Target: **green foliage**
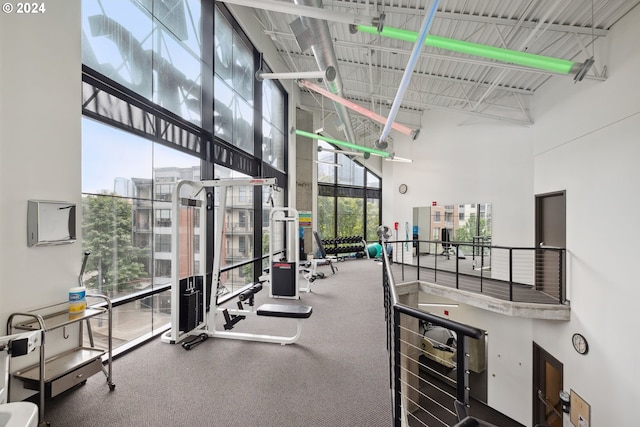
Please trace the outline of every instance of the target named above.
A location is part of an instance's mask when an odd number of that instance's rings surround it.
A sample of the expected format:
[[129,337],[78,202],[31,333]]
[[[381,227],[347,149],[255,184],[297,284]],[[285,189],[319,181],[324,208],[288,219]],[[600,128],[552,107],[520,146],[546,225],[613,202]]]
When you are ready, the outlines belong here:
[[379,203],[369,202],[367,204],[367,217],[366,222],[367,230],[367,235],[365,236],[365,240],[370,241],[378,241],[377,233],[377,229],[380,224],[379,207]]
[[337,235],[334,237],[363,236],[364,232],[364,216],[363,199],[356,198],[338,197],[338,208]]
[[[336,237],[359,236],[364,236],[364,203],[363,199],[342,197],[335,198],[334,197],[318,197],[318,229],[322,237],[326,239],[331,239]],[[368,201],[366,222],[367,226],[367,240],[377,240],[376,230],[380,223],[378,203]],[[334,200],[338,200],[337,225],[337,231],[334,227]]]
[[334,226],[334,197],[318,196],[318,230],[322,238],[332,238],[336,236],[336,232]]
[[[105,194],[104,195],[83,197],[83,250],[91,252],[85,271],[97,273],[101,268],[103,281],[101,288],[102,292],[116,294],[132,290],[135,286],[135,282],[150,276],[143,263],[148,253],[149,248],[135,248],[132,243],[132,207],[129,200]],[[87,286],[94,289],[98,289],[98,274],[86,281]]]
[[455,230],[454,240],[460,242],[472,242],[474,236],[485,236],[490,234],[490,232],[487,228],[487,222],[485,218],[481,216],[479,224],[480,226],[479,231],[479,235],[477,228],[477,219],[475,215],[473,215],[465,222],[464,226],[463,226]]

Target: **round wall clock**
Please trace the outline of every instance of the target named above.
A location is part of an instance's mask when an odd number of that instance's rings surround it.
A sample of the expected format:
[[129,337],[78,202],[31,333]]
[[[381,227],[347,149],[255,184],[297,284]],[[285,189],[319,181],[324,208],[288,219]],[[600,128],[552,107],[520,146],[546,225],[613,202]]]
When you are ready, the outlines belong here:
[[575,350],[580,354],[587,354],[588,350],[589,350],[588,343],[586,339],[582,334],[576,333],[572,335],[572,343]]
[[408,188],[406,184],[401,184],[399,187],[399,191],[401,194],[405,194],[407,192]]

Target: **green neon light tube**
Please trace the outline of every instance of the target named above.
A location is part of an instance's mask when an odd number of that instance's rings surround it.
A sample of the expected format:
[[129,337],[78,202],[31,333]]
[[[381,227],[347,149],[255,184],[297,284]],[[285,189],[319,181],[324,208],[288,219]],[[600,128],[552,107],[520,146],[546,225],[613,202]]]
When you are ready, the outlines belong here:
[[[574,62],[566,60],[490,46],[429,35],[428,35],[424,44],[428,46],[454,51],[501,61],[530,67],[563,74],[569,74],[574,66]],[[356,25],[357,29],[362,32],[373,34],[379,34],[383,36],[415,43],[417,39],[417,33],[415,32],[394,28],[384,27],[382,32],[378,33],[378,27],[374,26]],[[574,70],[578,70],[577,66]]]
[[313,139],[322,140],[334,144],[352,149],[361,151],[367,153],[374,154],[386,158],[391,157],[391,154],[387,152],[351,143],[344,141],[337,140],[332,138],[326,137],[308,132],[296,129],[295,134]]

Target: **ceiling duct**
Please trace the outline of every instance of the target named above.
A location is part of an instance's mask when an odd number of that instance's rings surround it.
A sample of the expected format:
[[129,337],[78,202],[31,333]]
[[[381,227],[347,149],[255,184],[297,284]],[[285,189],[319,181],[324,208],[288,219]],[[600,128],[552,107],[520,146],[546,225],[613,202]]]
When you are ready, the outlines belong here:
[[[325,83],[328,89],[336,95],[343,96],[342,81],[338,69],[338,65],[327,21],[314,18],[300,17],[289,25],[296,39],[301,50],[305,51],[311,48],[313,52],[318,66],[320,70],[325,70],[329,67],[335,68],[336,72],[335,78],[332,80],[325,78]],[[345,134],[348,141],[352,143],[356,143],[356,139],[347,108],[339,103],[334,102],[335,107],[338,117],[345,127]],[[323,8],[322,0],[294,0],[294,4],[322,8]]]

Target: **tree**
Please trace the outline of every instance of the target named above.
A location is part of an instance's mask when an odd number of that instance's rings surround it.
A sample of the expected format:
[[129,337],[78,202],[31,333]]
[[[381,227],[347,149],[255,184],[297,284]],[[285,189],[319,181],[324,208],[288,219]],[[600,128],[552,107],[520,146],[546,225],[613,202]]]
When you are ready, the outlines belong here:
[[337,197],[338,204],[337,223],[337,237],[363,236],[364,230],[364,203],[362,198]]
[[463,226],[455,230],[454,240],[460,242],[472,242],[474,236],[482,236],[486,234],[486,218],[480,218],[479,231],[477,227],[477,220],[476,215],[471,215],[468,220],[466,220]]
[[[490,233],[487,229],[487,222],[485,217],[481,217],[479,223],[479,229],[477,226],[477,220],[476,215],[471,215],[468,219],[463,226],[455,230],[454,240],[457,242],[473,242],[473,238],[476,236],[486,236]],[[471,246],[462,246],[463,250],[468,250]]]
[[335,216],[334,211],[334,203],[336,199],[334,197],[324,196],[318,196],[317,200],[318,204],[318,217],[317,221],[319,234],[324,239],[329,239],[335,237],[335,233],[334,220]]
[[[83,196],[83,249],[91,253],[85,271],[97,273],[85,282],[88,287],[113,295],[132,290],[136,282],[151,275],[146,270],[143,262],[148,252],[149,248],[135,248],[132,243],[132,206],[129,200],[106,194],[99,195]],[[101,276],[102,284],[97,283]]]

